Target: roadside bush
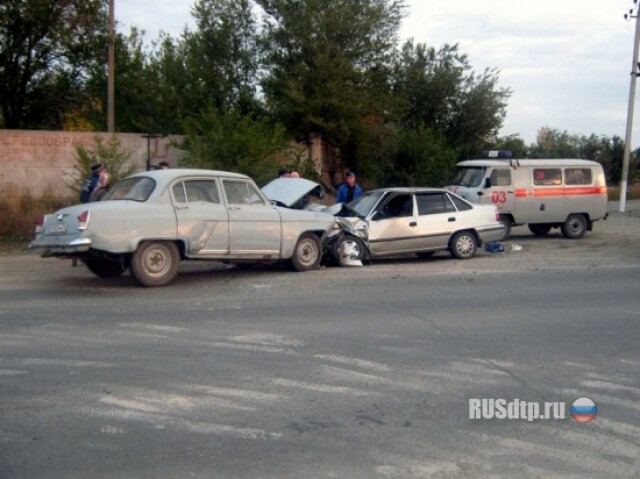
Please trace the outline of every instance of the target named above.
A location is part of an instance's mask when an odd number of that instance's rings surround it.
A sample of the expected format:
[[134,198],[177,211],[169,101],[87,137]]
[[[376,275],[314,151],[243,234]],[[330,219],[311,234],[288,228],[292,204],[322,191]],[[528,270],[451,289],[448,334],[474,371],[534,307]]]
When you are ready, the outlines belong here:
[[8,185],[0,195],[0,242],[14,244],[24,243],[32,239],[36,220],[40,215],[48,213],[77,202],[75,198],[56,195],[51,189],[47,189],[42,195],[36,197],[26,188],[21,188],[15,185]]
[[87,178],[91,176],[91,165],[99,163],[104,165],[109,176],[111,185],[123,178],[131,174],[136,170],[136,164],[130,161],[131,151],[122,148],[120,142],[114,134],[108,141],[98,136],[95,137],[93,147],[87,148],[83,145],[76,145],[76,159],[70,179],[66,181],[66,185],[74,194],[77,199],[82,188],[83,181]]

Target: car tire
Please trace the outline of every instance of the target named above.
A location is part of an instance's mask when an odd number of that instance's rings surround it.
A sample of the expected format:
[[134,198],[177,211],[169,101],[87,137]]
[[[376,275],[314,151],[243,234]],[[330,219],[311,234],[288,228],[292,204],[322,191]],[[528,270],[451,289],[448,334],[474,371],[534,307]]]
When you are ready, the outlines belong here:
[[[349,266],[351,261],[364,261],[367,255],[367,252],[363,242],[355,236],[348,234],[346,234],[334,243],[333,254],[339,265],[344,266]],[[352,254],[347,258],[345,258],[342,253],[345,249],[350,250]]]
[[84,259],[83,261],[87,268],[95,275],[101,278],[105,278],[118,277],[122,275],[126,269],[120,262],[97,259]]
[[301,235],[294,249],[291,261],[295,270],[302,272],[317,268],[322,258],[322,247],[319,239],[314,233],[306,233]]
[[510,217],[506,215],[499,215],[500,221],[503,225],[504,229],[503,235],[500,239],[499,241],[503,241],[509,238],[511,232],[512,226],[512,222]]
[[577,239],[582,238],[585,234],[587,230],[588,226],[587,218],[582,214],[570,214],[562,225],[561,227],[561,231],[564,237],[570,239]]
[[477,239],[474,233],[470,231],[460,231],[455,234],[450,241],[449,245],[449,249],[452,256],[459,259],[469,259],[475,257],[477,250]]
[[148,241],[140,244],[132,257],[130,268],[132,275],[138,283],[144,286],[151,287],[163,286],[174,280],[177,274],[180,260],[180,255],[177,247],[175,243],[166,241]]
[[528,227],[532,234],[536,236],[546,236],[549,232],[551,230],[551,226],[550,225],[542,224],[529,224]]

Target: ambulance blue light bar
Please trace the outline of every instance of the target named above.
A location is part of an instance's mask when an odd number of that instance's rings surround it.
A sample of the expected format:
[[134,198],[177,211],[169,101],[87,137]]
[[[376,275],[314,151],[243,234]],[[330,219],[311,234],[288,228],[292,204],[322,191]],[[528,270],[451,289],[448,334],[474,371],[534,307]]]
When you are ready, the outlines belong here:
[[494,159],[511,159],[512,157],[512,151],[508,150],[488,150],[482,152],[482,156],[483,158]]

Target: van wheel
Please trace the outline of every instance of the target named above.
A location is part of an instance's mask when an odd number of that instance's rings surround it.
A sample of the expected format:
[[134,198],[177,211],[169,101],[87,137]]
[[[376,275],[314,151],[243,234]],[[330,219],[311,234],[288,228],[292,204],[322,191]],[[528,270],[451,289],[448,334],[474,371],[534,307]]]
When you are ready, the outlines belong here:
[[459,259],[469,259],[475,256],[477,249],[477,242],[476,237],[471,231],[462,231],[457,233],[456,233],[450,241],[449,245],[449,249],[452,256]]
[[176,244],[172,242],[162,241],[150,241],[141,243],[133,254],[131,261],[130,269],[133,276],[137,282],[144,286],[151,287],[163,286],[169,283],[176,277],[180,260],[180,255]]
[[294,268],[298,271],[302,272],[314,269],[318,266],[322,257],[322,250],[320,241],[316,235],[312,233],[306,233],[301,235],[295,247],[291,261]]
[[583,237],[587,230],[588,226],[586,217],[582,214],[570,214],[561,227],[561,231],[564,237],[570,239],[578,239]]
[[551,226],[550,225],[540,224],[529,224],[528,227],[531,232],[532,233],[537,236],[546,236],[549,232],[551,230]]
[[510,217],[506,215],[500,215],[500,222],[503,224],[504,228],[503,236],[501,237],[499,241],[503,241],[507,239],[510,235],[510,234],[512,227],[512,223]]

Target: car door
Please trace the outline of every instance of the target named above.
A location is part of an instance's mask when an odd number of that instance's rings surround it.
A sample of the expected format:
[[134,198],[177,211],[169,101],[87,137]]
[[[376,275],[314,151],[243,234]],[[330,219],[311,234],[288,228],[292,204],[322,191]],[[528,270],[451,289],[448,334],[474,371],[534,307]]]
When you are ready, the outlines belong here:
[[370,217],[369,226],[369,245],[371,253],[375,256],[414,251],[418,245],[416,237],[413,198],[410,193],[391,193],[383,200]]
[[178,228],[178,236],[186,239],[187,247],[188,256],[226,255],[229,251],[229,233],[227,208],[222,202],[218,184],[215,178],[205,179],[186,179],[178,181],[172,185],[171,192]]
[[272,258],[280,258],[282,230],[280,213],[272,204],[265,200],[251,181],[240,179],[223,179],[222,183],[229,214],[229,246],[230,254],[234,256],[240,256]]
[[420,238],[421,249],[428,250],[446,248],[450,237],[451,233],[457,229],[458,213],[449,199],[449,195],[444,192],[421,192],[416,193],[417,217],[416,235]]

